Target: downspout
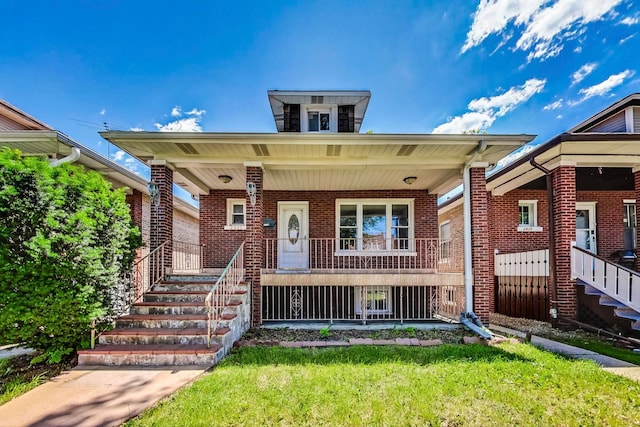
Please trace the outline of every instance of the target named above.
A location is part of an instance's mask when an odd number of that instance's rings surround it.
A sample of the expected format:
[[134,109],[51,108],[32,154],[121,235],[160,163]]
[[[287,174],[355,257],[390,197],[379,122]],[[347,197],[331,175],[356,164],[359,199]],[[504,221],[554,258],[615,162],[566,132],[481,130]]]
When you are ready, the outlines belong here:
[[73,163],[77,161],[80,157],[81,153],[79,148],[75,147],[72,147],[71,151],[72,150],[70,155],[54,161],[49,164],[53,167],[59,166],[60,164],[67,163]]
[[554,218],[552,178],[551,171],[535,161],[533,156],[529,161],[530,164],[544,173],[546,178],[547,197],[548,209],[548,222],[549,258],[548,262],[549,268],[549,276],[552,282],[552,286],[549,286],[551,293],[551,298],[550,303],[551,307],[549,313],[551,317],[551,321],[552,327],[556,328],[558,321],[558,310],[557,305],[558,301],[556,283],[557,283],[555,262],[556,258],[555,243],[555,228],[553,225]]
[[464,269],[465,309],[460,318],[461,322],[470,329],[481,336],[486,339],[490,339],[494,335],[487,328],[483,326],[480,320],[473,312],[473,278],[472,255],[472,241],[471,234],[472,230],[471,217],[471,186],[470,171],[472,163],[487,149],[487,141],[481,141],[469,160],[465,164],[463,170],[463,209],[464,231]]

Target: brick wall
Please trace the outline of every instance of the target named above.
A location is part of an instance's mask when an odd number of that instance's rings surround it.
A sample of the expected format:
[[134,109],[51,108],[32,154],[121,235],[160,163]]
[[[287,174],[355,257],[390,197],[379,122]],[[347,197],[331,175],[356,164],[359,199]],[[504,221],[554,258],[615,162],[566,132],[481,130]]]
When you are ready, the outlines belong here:
[[472,168],[470,172],[471,176],[471,224],[472,258],[474,296],[473,309],[476,315],[484,322],[488,322],[489,316],[494,310],[494,288],[493,249],[490,241],[489,224],[490,205],[486,188],[485,172],[484,168]]
[[173,239],[176,241],[198,244],[199,240],[199,223],[198,219],[184,212],[174,209],[173,218]]
[[246,167],[246,178],[247,182],[253,182],[256,187],[256,194],[255,205],[251,205],[248,194],[246,197],[247,214],[246,223],[246,234],[245,255],[246,277],[251,286],[252,292],[252,326],[259,326],[262,322],[262,308],[261,267],[262,267],[264,254],[262,249],[263,231],[264,195],[263,186],[263,170],[259,167]]
[[173,217],[173,171],[165,165],[151,165],[151,180],[157,184],[160,192],[160,201],[159,206],[151,206],[150,222],[151,226],[150,235],[150,248],[153,249],[168,241],[165,251],[164,266],[171,268],[172,264]]
[[199,231],[200,244],[204,245],[204,268],[224,268],[240,245],[245,239],[246,232],[243,230],[224,230],[224,226],[227,225],[227,199],[244,199],[246,196],[246,191],[242,190],[212,190],[209,195],[200,195],[200,208]]

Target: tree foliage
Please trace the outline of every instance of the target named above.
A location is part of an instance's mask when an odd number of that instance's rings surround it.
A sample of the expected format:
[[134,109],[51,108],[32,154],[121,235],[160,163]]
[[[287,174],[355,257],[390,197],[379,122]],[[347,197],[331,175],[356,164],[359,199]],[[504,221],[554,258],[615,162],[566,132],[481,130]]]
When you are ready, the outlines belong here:
[[117,297],[113,291],[117,287],[122,273],[131,267],[139,240],[139,231],[133,226],[123,190],[112,190],[110,184],[95,171],[86,172],[79,166],[64,164],[52,168],[46,160],[33,157],[22,157],[18,150],[1,149],[0,154],[0,344],[22,342],[31,347],[43,351],[52,362],[87,345],[92,321],[112,314]]

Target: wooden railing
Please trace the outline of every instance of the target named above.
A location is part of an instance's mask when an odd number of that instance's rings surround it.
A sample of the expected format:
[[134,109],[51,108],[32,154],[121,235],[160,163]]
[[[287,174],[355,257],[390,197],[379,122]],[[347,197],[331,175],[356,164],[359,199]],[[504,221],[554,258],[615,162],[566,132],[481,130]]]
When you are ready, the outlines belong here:
[[640,273],[637,272],[620,265],[612,263],[601,257],[580,248],[573,246],[571,252],[572,277],[582,280],[582,281],[612,298],[624,304],[628,307],[640,313]]
[[207,346],[210,347],[211,338],[223,316],[225,307],[232,301],[234,296],[239,289],[240,284],[244,281],[244,243],[242,243],[204,300],[207,307],[208,318],[207,325]]
[[[460,249],[452,240],[442,241],[435,239],[347,239],[325,238],[312,238],[302,242],[303,247],[308,249],[308,270],[325,272],[356,270],[369,270],[397,272],[462,272],[461,256],[457,256]],[[279,258],[283,245],[287,245],[288,239],[265,239],[265,268],[267,272],[280,269]]]

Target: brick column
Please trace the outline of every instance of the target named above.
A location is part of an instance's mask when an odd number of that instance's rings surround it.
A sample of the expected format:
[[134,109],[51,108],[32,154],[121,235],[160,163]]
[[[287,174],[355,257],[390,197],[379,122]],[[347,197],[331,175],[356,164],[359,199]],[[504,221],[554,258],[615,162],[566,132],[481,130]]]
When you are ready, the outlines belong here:
[[[551,300],[553,296],[555,287],[557,302],[558,316],[570,319],[577,319],[577,293],[575,280],[571,280],[571,248],[576,236],[576,187],[575,166],[561,166],[552,171],[553,205],[554,218],[553,222],[554,232],[555,266],[555,277],[551,278],[550,288]],[[559,325],[563,325],[563,321],[559,321]]]
[[[636,213],[637,218],[640,214],[640,167],[636,167],[632,169],[634,176],[635,187]],[[634,264],[634,268],[636,271],[640,271],[640,245],[637,243],[640,242],[640,227],[636,226],[636,255],[637,257]]]
[[263,251],[262,247],[263,241],[263,172],[261,167],[257,166],[246,166],[246,182],[253,182],[256,186],[256,198],[255,205],[251,204],[248,194],[246,203],[247,209],[247,219],[245,253],[245,263],[247,279],[250,283],[252,295],[252,326],[259,326],[262,322],[261,312],[262,302],[262,295],[260,271],[263,264]]
[[160,195],[158,206],[154,206],[153,200],[151,203],[150,212],[150,242],[151,250],[155,249],[168,240],[167,246],[165,246],[164,263],[165,268],[172,269],[172,263],[173,218],[173,172],[169,167],[165,161],[151,161],[151,181],[157,183]]
[[143,200],[143,196],[142,192],[134,189],[132,194],[126,194],[126,202],[129,206],[130,210],[130,213],[133,225],[137,226],[142,231],[143,207],[142,208]]
[[473,277],[473,299],[474,313],[485,323],[489,321],[489,314],[494,311],[495,299],[494,291],[493,256],[490,243],[488,222],[489,210],[486,188],[485,168],[470,168],[471,214],[472,263]]

